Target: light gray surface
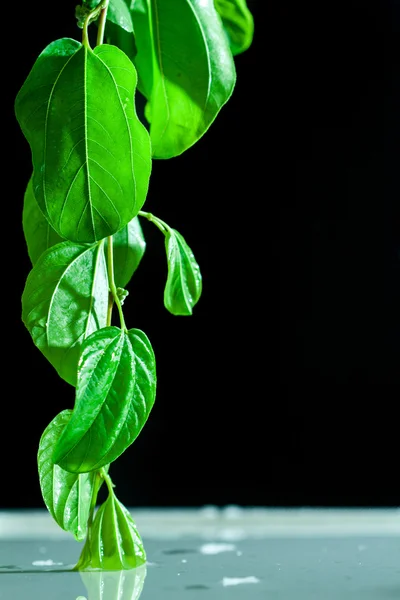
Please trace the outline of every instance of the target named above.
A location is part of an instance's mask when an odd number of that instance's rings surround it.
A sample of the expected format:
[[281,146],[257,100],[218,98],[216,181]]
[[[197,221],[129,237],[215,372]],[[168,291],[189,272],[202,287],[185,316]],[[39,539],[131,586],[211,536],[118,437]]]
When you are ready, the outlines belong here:
[[[243,511],[233,508],[226,511],[132,511],[144,538],[149,564],[142,571],[111,574],[80,574],[67,571],[78,559],[81,546],[58,532],[45,513],[27,514],[0,513],[0,600],[75,600],[80,597],[90,600],[137,600],[140,594],[140,600],[271,600],[400,600],[400,511]],[[17,522],[24,524],[17,532]]]

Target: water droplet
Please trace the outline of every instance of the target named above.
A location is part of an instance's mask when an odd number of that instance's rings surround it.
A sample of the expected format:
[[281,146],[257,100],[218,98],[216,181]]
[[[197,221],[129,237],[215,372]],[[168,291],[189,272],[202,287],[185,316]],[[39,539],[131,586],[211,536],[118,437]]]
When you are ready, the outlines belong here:
[[47,559],[49,560],[41,560],[33,561],[32,564],[34,566],[61,566],[64,564],[61,562],[55,562],[51,559]]
[[200,551],[202,554],[209,555],[214,555],[225,552],[235,551],[236,549],[235,545],[231,544],[217,543],[209,543],[201,546]]
[[236,577],[238,578],[230,577],[224,577],[222,581],[223,586],[225,587],[243,584],[252,584],[259,583],[260,581],[257,577],[251,576],[247,576],[249,577]]

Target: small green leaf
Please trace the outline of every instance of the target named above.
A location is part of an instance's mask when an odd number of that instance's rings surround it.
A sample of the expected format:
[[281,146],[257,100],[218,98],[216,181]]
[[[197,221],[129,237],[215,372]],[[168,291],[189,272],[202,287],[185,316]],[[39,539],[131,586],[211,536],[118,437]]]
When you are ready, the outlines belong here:
[[23,215],[23,229],[29,256],[33,266],[37,261],[44,251],[64,240],[56,233],[47,220],[40,209],[33,192],[32,181],[32,177],[28,183],[24,196]]
[[215,7],[221,18],[225,30],[227,34],[233,55],[240,54],[249,48],[253,40],[254,30],[254,20],[252,15],[247,6],[246,0],[214,0]]
[[[141,260],[145,252],[146,244],[138,217],[135,217],[130,223],[113,236],[114,275],[115,283],[118,287],[125,287],[138,267]],[[108,243],[106,240],[106,247]]]
[[97,570],[114,571],[134,569],[146,563],[146,556],[142,541],[135,524],[129,512],[117,498],[111,493],[105,502],[99,507],[93,522],[91,533],[86,542],[75,570],[86,571]]
[[52,458],[53,448],[70,419],[72,410],[64,410],[55,417],[45,430],[41,436],[37,458],[40,484],[42,495],[47,508],[54,519],[62,529],[73,534],[78,541],[83,541],[87,533],[87,523],[89,515],[96,474],[92,473],[77,474],[69,473],[53,463]]
[[179,155],[194,144],[207,130],[224,104],[228,101],[234,88],[236,76],[234,63],[228,40],[212,0],[175,0],[171,2],[163,0],[135,0],[131,5],[132,18],[136,38],[137,54],[133,59],[138,72],[140,90],[148,101],[145,114],[150,123],[150,134],[154,158],[167,158]]
[[90,600],[138,600],[142,592],[144,586],[146,575],[146,564],[130,570],[108,571],[99,570],[95,571],[81,571],[80,575],[87,591],[87,595]]
[[131,15],[127,5],[124,0],[110,0],[109,2],[107,14],[107,19],[121,28],[126,31],[132,33],[133,31],[133,25]]
[[33,191],[40,208],[56,232],[63,238],[77,242],[93,243],[117,232],[135,217],[145,201],[151,168],[151,155],[149,135],[136,114],[134,100],[137,77],[135,68],[130,60],[119,48],[105,44],[96,47],[93,51],[71,39],[61,39],[50,44],[38,58],[16,98],[15,109],[20,126],[31,147],[33,166]]
[[22,320],[29,331],[35,344],[54,367],[62,378],[73,385],[76,383],[78,362],[81,344],[88,335],[106,325],[108,301],[108,279],[102,243],[91,246],[66,241],[50,248],[42,254],[28,276],[22,296]]
[[113,461],[120,456],[139,434],[147,419],[155,400],[156,378],[154,353],[147,337],[142,331],[135,329],[125,332],[116,327],[105,327],[88,337],[83,344],[79,366],[75,406],[71,419],[59,439],[54,449],[53,461],[66,470],[77,473],[95,470]]
[[193,308],[198,301],[202,291],[202,279],[199,266],[197,263],[191,250],[184,240],[183,236],[173,229],[169,229],[166,234],[165,243],[168,265],[168,275],[164,293],[164,304],[168,311],[175,315],[191,315]]

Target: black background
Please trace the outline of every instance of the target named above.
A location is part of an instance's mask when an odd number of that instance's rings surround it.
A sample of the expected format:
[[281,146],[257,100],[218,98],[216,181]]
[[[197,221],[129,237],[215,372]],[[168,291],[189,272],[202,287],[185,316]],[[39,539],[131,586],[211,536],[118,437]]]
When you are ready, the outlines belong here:
[[[234,94],[204,137],[180,158],[154,162],[146,208],[180,231],[193,249],[203,274],[203,294],[191,317],[173,317],[162,307],[166,267],[162,235],[149,222],[142,223],[147,242],[146,254],[129,287],[125,313],[128,326],[143,328],[152,342],[157,357],[158,385],[156,405],[140,437],[110,469],[121,501],[132,506],[264,505],[269,506],[400,506],[399,462],[400,458],[400,332],[399,153],[400,131],[400,10],[398,2],[286,2],[277,7],[259,0],[250,2],[256,21],[254,45],[236,60],[238,79]],[[80,36],[74,20],[74,2],[59,4],[47,0],[25,5],[19,25],[10,25],[3,120],[7,151],[3,157],[3,231],[2,262],[3,330],[2,467],[0,507],[43,507],[36,472],[36,449],[43,429],[59,411],[73,406],[73,389],[59,378],[34,345],[20,319],[20,298],[30,266],[21,227],[23,193],[31,171],[30,152],[13,115],[13,100],[40,51],[55,38]]]

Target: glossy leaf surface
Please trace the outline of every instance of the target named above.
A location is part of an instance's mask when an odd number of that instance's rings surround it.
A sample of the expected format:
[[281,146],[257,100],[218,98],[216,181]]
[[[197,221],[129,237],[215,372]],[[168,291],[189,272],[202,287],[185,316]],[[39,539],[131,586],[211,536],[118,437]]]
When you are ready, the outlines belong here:
[[104,44],[91,50],[71,39],[61,39],[52,43],[42,52],[17,96],[15,104],[16,115],[22,130],[31,147],[34,170],[33,177],[33,190],[38,204],[55,231],[62,237],[72,241],[92,243],[116,232],[131,221],[144,203],[147,192],[151,166],[151,153],[148,133],[137,117],[134,102],[137,77],[135,68],[127,56],[118,48]]
[[54,519],[62,529],[73,534],[78,541],[83,541],[87,533],[87,526],[94,484],[95,473],[75,474],[65,471],[51,460],[54,446],[71,417],[72,410],[64,410],[55,417],[45,430],[41,436],[37,458],[40,484],[42,495],[47,508]]
[[137,54],[134,60],[139,74],[139,88],[148,101],[145,113],[149,121],[153,154],[154,158],[167,158],[179,155],[192,145],[204,134],[232,93],[236,77],[234,64],[227,37],[212,0],[148,0],[134,0],[131,5],[133,23],[136,36]]
[[202,291],[202,279],[199,266],[197,263],[191,250],[184,240],[183,236],[173,229],[170,229],[166,234],[165,243],[168,265],[168,275],[164,293],[164,303],[166,308],[174,315],[191,315],[193,308],[199,299]]
[[110,494],[107,499],[99,508],[94,519],[90,536],[87,540],[78,563],[75,568],[82,571],[100,569],[108,571],[114,571],[135,568],[145,564],[146,556],[142,541],[135,524],[129,512],[115,496],[114,494]]
[[119,48],[133,61],[137,51],[134,34],[119,26],[107,19],[104,38],[106,43],[112,45],[116,46]]
[[92,334],[83,344],[79,366],[75,406],[71,419],[54,448],[53,461],[70,472],[85,472],[97,469],[111,462],[123,453],[139,434],[148,417],[155,400],[156,376],[154,354],[147,336],[141,331],[136,329],[125,332],[116,327],[106,327]]
[[76,383],[78,362],[81,344],[88,335],[106,325],[108,300],[108,281],[102,244],[93,245],[77,244],[67,241],[50,248],[42,254],[28,276],[22,296],[22,320],[29,331],[35,344],[54,367],[62,378],[73,385]]
[[113,236],[114,275],[115,282],[117,287],[125,287],[128,283],[136,270],[145,252],[146,244],[138,217],[135,217],[129,224]]
[[252,42],[254,33],[254,20],[245,0],[213,0],[218,13],[220,16],[229,40],[231,50],[234,55],[240,54],[249,48]]
[[45,250],[59,243],[63,240],[53,229],[41,211],[33,193],[32,179],[30,179],[27,186],[24,197],[23,214],[23,229],[29,256],[33,266]]
[[107,13],[107,19],[124,30],[131,33],[133,32],[133,25],[131,15],[127,3],[123,0],[109,0],[108,8]]

